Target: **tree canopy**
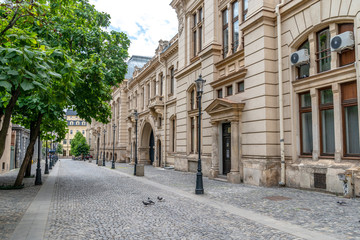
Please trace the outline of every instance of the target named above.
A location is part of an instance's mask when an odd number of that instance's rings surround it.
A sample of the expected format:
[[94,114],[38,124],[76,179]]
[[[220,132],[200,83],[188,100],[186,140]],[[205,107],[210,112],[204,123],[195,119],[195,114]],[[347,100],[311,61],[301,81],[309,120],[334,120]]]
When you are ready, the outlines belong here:
[[[107,30],[110,26],[110,15],[98,11],[86,0],[8,0],[0,4],[0,120],[2,120],[2,127],[0,131],[0,158],[4,152],[6,134],[12,117],[17,123],[30,128],[34,135],[31,141],[41,134],[42,138],[47,138],[48,132],[57,131],[58,141],[65,136],[65,122],[64,109],[71,108],[78,112],[79,117],[89,122],[93,119],[100,122],[107,123],[111,112],[108,102],[110,101],[112,88],[121,82],[126,74],[127,68],[126,62],[130,42],[125,33]],[[27,164],[28,159],[23,163]]]
[[79,132],[77,132],[71,142],[71,153],[76,156],[80,156],[81,155],[83,156],[89,153],[89,150],[90,148],[86,141],[86,138]]

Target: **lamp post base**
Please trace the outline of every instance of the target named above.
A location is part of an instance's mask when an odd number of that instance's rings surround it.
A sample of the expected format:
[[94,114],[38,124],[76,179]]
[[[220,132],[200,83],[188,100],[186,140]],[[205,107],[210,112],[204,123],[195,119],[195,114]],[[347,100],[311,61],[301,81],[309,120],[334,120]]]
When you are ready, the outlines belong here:
[[111,169],[115,169],[115,164],[113,160]]
[[48,163],[46,163],[45,168],[44,174],[49,174],[49,168]]
[[197,172],[196,183],[195,195],[196,194],[204,194],[203,181],[202,177],[202,173],[201,172]]
[[42,185],[41,172],[41,168],[37,168],[36,170],[36,174],[35,185]]

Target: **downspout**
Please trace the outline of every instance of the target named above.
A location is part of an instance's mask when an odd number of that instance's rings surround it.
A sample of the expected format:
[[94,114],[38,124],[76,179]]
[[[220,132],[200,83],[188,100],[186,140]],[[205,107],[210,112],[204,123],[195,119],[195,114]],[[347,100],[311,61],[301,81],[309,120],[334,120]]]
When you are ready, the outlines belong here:
[[277,37],[278,59],[278,81],[279,90],[278,88],[279,96],[279,113],[280,141],[280,145],[281,167],[281,179],[279,183],[280,186],[285,186],[285,163],[284,142],[284,126],[283,93],[283,89],[282,68],[282,61],[281,46],[282,48],[281,39],[281,17],[279,8],[283,5],[284,5],[284,0],[281,0],[280,4],[276,5],[275,12],[276,12],[277,20]]
[[167,84],[167,61],[163,62],[165,63],[161,62],[160,52],[159,54],[158,61],[165,69],[164,75],[164,79],[163,80],[165,84],[164,83],[165,91],[163,88],[162,90],[164,97],[163,99],[164,103],[164,111],[163,115],[164,127],[164,141],[163,146],[165,147],[161,148],[161,149],[164,154],[162,154],[163,160],[163,168],[167,167],[166,166],[166,158],[167,160],[166,151],[167,148],[166,143],[167,143],[166,138],[166,129],[167,123],[166,125],[167,113],[167,98],[166,94]]

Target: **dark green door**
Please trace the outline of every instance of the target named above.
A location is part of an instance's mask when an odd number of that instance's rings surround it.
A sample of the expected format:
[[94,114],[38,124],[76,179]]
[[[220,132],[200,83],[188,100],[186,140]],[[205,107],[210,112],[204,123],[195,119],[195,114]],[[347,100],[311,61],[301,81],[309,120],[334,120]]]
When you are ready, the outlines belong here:
[[223,145],[223,174],[225,175],[230,172],[231,168],[231,124],[229,123],[224,123],[222,127]]

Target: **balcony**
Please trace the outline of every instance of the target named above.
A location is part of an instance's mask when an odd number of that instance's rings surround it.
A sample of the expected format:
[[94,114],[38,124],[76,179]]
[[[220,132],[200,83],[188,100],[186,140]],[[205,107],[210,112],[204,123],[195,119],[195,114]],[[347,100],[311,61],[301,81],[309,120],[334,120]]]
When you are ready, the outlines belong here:
[[155,116],[159,114],[159,115],[163,116],[163,112],[164,106],[163,97],[158,95],[150,99],[150,101],[148,107],[152,114]]

